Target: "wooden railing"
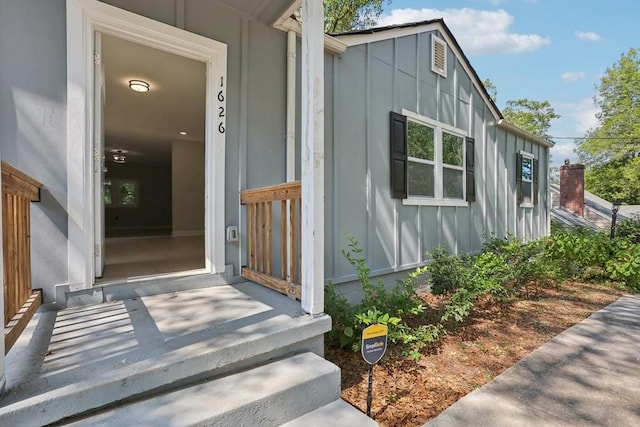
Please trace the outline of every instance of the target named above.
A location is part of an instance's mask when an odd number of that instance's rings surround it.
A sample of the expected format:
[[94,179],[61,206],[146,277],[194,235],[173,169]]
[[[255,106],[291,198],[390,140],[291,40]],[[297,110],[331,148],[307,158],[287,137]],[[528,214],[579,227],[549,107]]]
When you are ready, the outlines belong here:
[[31,282],[30,203],[40,200],[40,190],[42,184],[3,161],[1,165],[2,183],[2,217],[3,259],[4,275],[3,279],[4,297],[5,353],[9,351],[41,303],[42,297],[41,291],[33,291]]
[[[301,299],[301,287],[299,283],[300,273],[300,236],[301,183],[297,181],[242,191],[241,195],[241,203],[247,206],[248,238],[248,266],[242,269],[242,275],[247,279],[271,288],[297,299]],[[279,269],[274,264],[274,236],[279,236],[280,242],[280,264]]]

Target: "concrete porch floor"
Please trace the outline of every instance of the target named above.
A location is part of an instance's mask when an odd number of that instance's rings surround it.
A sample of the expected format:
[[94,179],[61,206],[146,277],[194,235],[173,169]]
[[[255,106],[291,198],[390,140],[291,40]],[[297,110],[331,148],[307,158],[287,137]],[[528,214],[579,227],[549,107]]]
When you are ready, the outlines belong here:
[[[6,359],[7,389],[0,401],[0,425],[25,425],[25,419],[42,424],[52,422],[130,397],[190,383],[205,378],[221,376],[292,352],[309,351],[322,355],[322,335],[331,328],[328,316],[313,318],[301,311],[300,303],[253,283],[240,283],[129,299],[56,311],[45,306],[36,314]],[[40,414],[40,418],[33,419],[34,413]]]

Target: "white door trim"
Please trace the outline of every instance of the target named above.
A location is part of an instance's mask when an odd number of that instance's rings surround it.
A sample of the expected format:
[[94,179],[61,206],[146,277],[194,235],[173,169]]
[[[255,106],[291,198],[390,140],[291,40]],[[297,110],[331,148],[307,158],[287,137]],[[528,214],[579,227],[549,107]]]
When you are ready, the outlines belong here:
[[226,118],[218,113],[226,111],[226,91],[227,45],[94,0],[67,0],[67,201],[68,223],[68,282],[72,290],[92,287],[95,280],[94,249],[95,240],[94,231],[94,187],[93,166],[95,159],[93,147],[93,53],[94,31],[98,31],[206,63],[207,94],[206,98],[205,171],[205,240],[206,270],[211,274],[224,272],[225,252],[224,221],[225,134]]

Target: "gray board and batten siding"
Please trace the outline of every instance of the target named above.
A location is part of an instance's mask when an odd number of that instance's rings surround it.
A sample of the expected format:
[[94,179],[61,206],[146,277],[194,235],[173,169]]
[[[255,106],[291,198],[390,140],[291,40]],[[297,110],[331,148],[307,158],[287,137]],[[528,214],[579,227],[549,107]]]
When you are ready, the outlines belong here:
[[[2,159],[44,183],[41,202],[32,206],[32,256],[34,288],[43,288],[46,301],[55,299],[55,284],[68,283],[76,261],[70,258],[68,243],[69,225],[67,171],[78,166],[67,164],[68,139],[67,135],[66,0],[33,0],[29,1],[4,1],[0,3],[0,141]],[[270,26],[291,2],[285,0],[265,2],[262,8],[251,2],[160,0],[109,0],[103,2],[117,7],[196,34],[227,44],[227,106],[225,168],[225,225],[241,225],[244,220],[239,194],[240,190],[285,182],[286,54],[286,34]],[[226,243],[226,263],[234,266],[234,275],[239,275],[240,266],[246,263],[245,247],[235,242]],[[251,8],[259,9],[257,17],[251,14]]]
[[[470,253],[480,250],[484,235],[506,236],[510,233],[525,240],[537,239],[548,234],[547,183],[548,147],[498,125],[499,112],[486,93],[481,94],[482,86],[463,54],[457,50],[457,43],[447,43],[447,78],[431,71],[431,35],[435,34],[446,40],[443,26],[432,24],[424,30],[398,37],[378,37],[376,41],[354,44],[327,66],[327,81],[333,84],[326,100],[327,121],[325,139],[327,148],[326,175],[326,277],[336,283],[345,283],[344,292],[356,291],[354,269],[338,254],[347,244],[346,233],[358,240],[373,274],[392,279],[428,261],[426,252],[441,244],[458,253]],[[465,131],[475,142],[475,201],[462,206],[409,205],[392,196],[390,184],[390,112],[402,113],[408,111]],[[530,207],[521,207],[516,194],[516,155],[522,151],[532,154],[538,165],[538,203]],[[339,37],[348,44],[351,35]]]

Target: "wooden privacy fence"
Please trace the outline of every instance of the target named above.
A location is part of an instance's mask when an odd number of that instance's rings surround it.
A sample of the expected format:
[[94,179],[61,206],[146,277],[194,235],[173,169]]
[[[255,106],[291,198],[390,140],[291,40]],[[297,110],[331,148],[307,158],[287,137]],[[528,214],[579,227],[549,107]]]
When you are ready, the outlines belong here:
[[30,208],[31,202],[40,201],[40,190],[42,184],[3,161],[1,165],[2,183],[2,215],[3,259],[4,275],[3,279],[4,297],[5,353],[11,348],[41,303],[42,297],[41,291],[33,291],[31,281]]
[[[248,266],[242,268],[242,275],[247,279],[271,288],[297,299],[301,299],[300,272],[300,222],[301,200],[301,181],[297,181],[254,189],[246,190],[241,192],[241,203],[247,207],[248,234],[247,238],[248,250]],[[279,269],[274,264],[274,234],[280,237],[280,264]],[[279,214],[281,221],[276,221]]]

